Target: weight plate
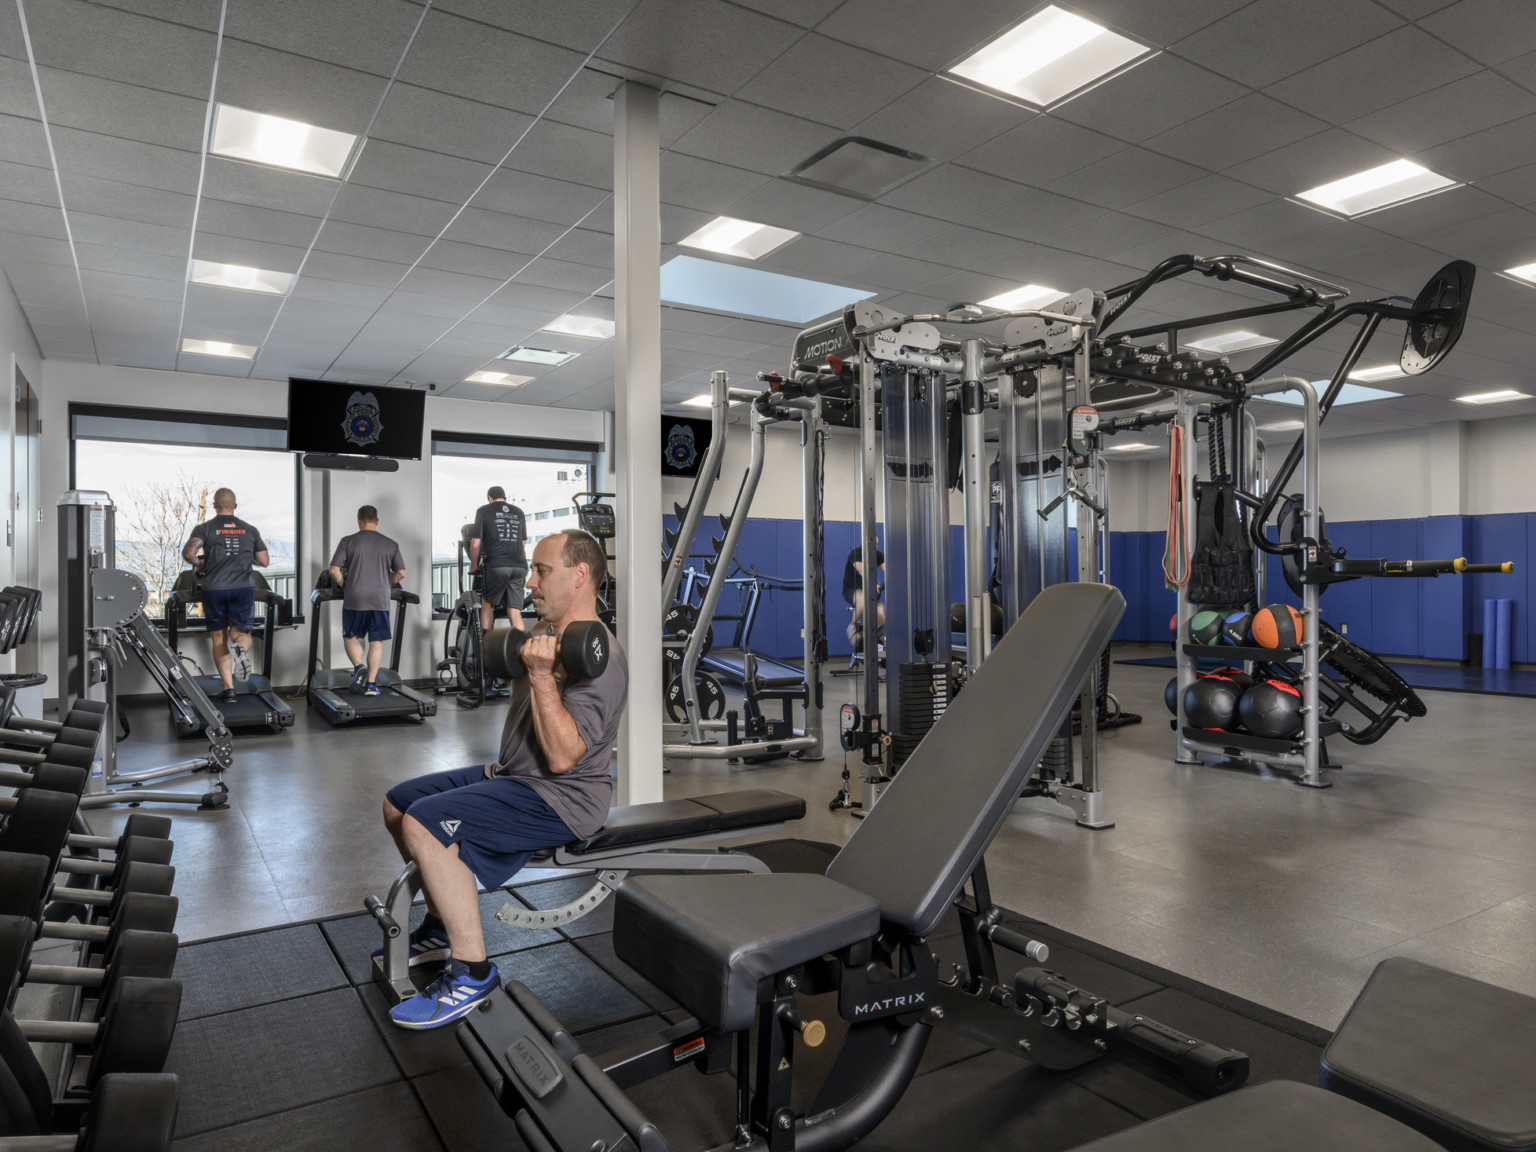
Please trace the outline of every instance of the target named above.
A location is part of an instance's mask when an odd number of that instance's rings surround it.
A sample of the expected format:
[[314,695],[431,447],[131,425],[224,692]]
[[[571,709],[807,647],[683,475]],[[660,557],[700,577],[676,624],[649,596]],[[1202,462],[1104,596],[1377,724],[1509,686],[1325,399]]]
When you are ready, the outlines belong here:
[[1468,311],[1475,274],[1475,265],[1458,259],[1446,265],[1435,274],[1420,292],[1412,305],[1417,317],[1407,323],[1400,365],[1405,374],[1416,375],[1426,373],[1438,365],[1453,349],[1462,332]]
[[[1305,537],[1305,521],[1301,514],[1302,500],[1301,495],[1292,495],[1283,500],[1277,523],[1278,540],[1290,543],[1300,543]],[[1304,587],[1301,577],[1302,565],[1302,553],[1290,550],[1282,555],[1282,571],[1286,583],[1295,594],[1302,596]],[[1333,551],[1327,539],[1326,515],[1319,509],[1318,522],[1320,541],[1327,552]],[[1319,594],[1327,589],[1327,582],[1323,582]]]
[[[699,672],[696,678],[701,719],[720,719],[725,713],[725,693],[720,683],[711,673]],[[665,705],[668,717],[673,723],[687,723],[686,704],[681,676],[677,676],[669,683],[665,697]]]
[[[687,638],[697,629],[699,611],[697,606],[678,604],[669,608],[663,619],[663,631],[665,636]],[[713,638],[712,626],[705,629],[700,656],[710,653]]]

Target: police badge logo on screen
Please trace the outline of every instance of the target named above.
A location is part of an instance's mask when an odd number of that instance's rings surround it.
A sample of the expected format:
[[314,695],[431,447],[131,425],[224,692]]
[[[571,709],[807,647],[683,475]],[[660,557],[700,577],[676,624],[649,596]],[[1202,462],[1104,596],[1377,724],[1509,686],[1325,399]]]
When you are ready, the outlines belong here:
[[710,449],[713,435],[712,421],[677,417],[664,417],[661,426],[662,474],[669,477],[692,477],[696,475]]
[[342,426],[344,437],[348,442],[361,447],[376,443],[380,440],[384,429],[378,400],[372,392],[367,393],[354,391],[349,398]]
[[695,435],[693,429],[687,425],[678,423],[671,426],[668,433],[665,455],[667,465],[676,471],[685,472],[694,468],[698,458]]

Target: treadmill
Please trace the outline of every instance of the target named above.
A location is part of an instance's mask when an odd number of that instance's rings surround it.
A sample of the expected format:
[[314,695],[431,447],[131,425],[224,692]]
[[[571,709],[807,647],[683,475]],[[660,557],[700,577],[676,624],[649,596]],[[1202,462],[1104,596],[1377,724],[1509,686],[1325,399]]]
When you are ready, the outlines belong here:
[[[216,704],[228,729],[264,728],[278,733],[294,725],[295,712],[272,686],[273,637],[277,628],[292,627],[292,602],[273,591],[262,573],[253,570],[256,599],[264,608],[256,620],[253,635],[262,639],[262,662],[260,674],[254,674],[245,681],[233,680],[236,700],[233,704],[216,700],[224,687],[217,673],[193,678],[205,695]],[[197,573],[189,568],[180,573],[165,602],[166,641],[170,650],[180,656],[178,640],[189,634],[207,635],[205,594]],[[205,730],[204,718],[194,710],[178,708],[173,701],[170,708],[173,725],[179,736],[187,737]],[[196,604],[203,616],[191,617],[187,611]]]
[[767,587],[790,591],[800,591],[801,581],[771,576],[752,569],[749,574],[730,578],[725,582],[740,589],[742,597],[741,613],[733,615],[716,613],[713,621],[734,620],[737,624],[733,645],[713,645],[700,659],[699,666],[713,673],[726,683],[744,686],[751,680],[755,685],[776,693],[790,691],[797,697],[804,692],[805,678],[803,670],[773,657],[752,651],[750,645],[751,635],[763,591]]
[[379,668],[375,682],[381,691],[377,697],[350,693],[352,669],[320,669],[318,655],[324,605],[342,600],[343,590],[335,586],[328,570],[320,574],[311,598],[308,701],[332,726],[391,717],[407,717],[422,721],[437,714],[437,701],[433,695],[424,694],[406,685],[398,673],[403,644],[403,628],[406,606],[420,603],[420,597],[396,585],[391,591],[391,599],[395,606],[389,666]]

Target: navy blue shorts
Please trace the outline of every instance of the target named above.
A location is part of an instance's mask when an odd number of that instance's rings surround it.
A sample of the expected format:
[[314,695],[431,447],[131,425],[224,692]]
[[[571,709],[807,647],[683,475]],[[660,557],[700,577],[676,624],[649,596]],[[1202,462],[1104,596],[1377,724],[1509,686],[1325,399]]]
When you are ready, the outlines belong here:
[[389,615],[388,611],[344,609],[342,615],[344,638],[364,638],[373,642],[387,641],[392,638]]
[[255,600],[254,589],[248,587],[233,589],[212,589],[204,591],[204,617],[210,632],[231,628],[248,635],[254,631],[254,610]]
[[390,789],[386,797],[396,809],[413,817],[445,846],[458,843],[460,857],[487,891],[501,886],[518,873],[537,851],[558,847],[578,838],[527,781],[513,777],[485,777],[483,764],[425,775],[405,781]]

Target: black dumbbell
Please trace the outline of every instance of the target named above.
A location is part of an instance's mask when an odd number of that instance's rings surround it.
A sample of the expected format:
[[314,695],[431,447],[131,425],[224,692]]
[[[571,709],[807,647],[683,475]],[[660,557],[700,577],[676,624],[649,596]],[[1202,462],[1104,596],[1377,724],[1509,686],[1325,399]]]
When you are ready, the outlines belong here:
[[[13,1131],[3,1133],[25,1138],[27,1148],[50,1152],[170,1152],[177,1113],[178,1082],[175,1074],[108,1074],[99,1079],[88,1099],[53,1100],[49,1093],[27,1092],[22,1086],[46,1082],[46,1075],[32,1052],[23,1043],[14,1054],[19,1066],[12,1068],[0,1063],[0,1098],[16,1100],[24,1105],[6,1116]],[[0,1029],[15,1029],[8,1011],[0,1020]]]
[[[567,625],[556,641],[556,662],[572,680],[589,680],[600,676],[606,669],[611,648],[606,628],[599,621],[576,621]],[[514,628],[496,628],[485,636],[483,644],[485,670],[491,677],[521,679],[527,674],[521,658],[522,645],[530,638],[530,633]]]
[[120,980],[130,976],[165,980],[173,976],[179,942],[175,934],[134,929],[121,932],[114,940],[111,950],[103,954],[101,963],[67,964],[40,964],[32,961],[31,953],[34,941],[28,933],[37,925],[26,917],[0,916],[0,990],[10,989],[3,998],[7,1003],[14,995],[15,989],[24,984],[62,985],[91,990],[85,994],[93,999],[79,1015],[78,1019],[94,1018],[110,1001]]

